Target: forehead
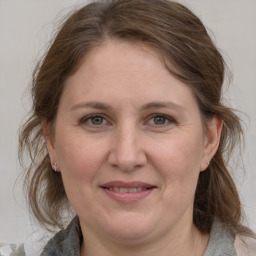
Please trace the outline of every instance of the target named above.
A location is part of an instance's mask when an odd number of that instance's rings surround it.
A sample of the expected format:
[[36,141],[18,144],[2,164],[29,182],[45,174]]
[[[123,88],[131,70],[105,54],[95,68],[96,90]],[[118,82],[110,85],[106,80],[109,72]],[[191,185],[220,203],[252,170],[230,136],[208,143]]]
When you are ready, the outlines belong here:
[[161,55],[156,51],[145,45],[137,42],[137,44],[119,40],[108,40],[95,48],[84,57],[80,63],[79,67],[73,75],[67,79],[64,92],[68,90],[70,98],[73,94],[73,99],[88,98],[91,96],[100,96],[102,100],[106,97],[118,98],[123,100],[129,97],[138,98],[141,102],[141,99],[151,101],[167,100],[167,98],[181,102],[186,100],[189,95],[191,99],[192,94],[189,87],[169,73],[165,65]]
[[85,67],[89,68],[95,72],[99,71],[112,73],[113,70],[118,71],[118,70],[124,74],[132,71],[132,68],[134,68],[134,72],[143,71],[143,70],[152,68],[154,69],[161,66],[161,69],[164,69],[163,55],[152,47],[149,46],[140,42],[131,42],[123,40],[117,39],[108,39],[103,43],[97,46],[87,53],[81,61],[79,67],[87,65]]
[[[140,74],[144,79],[152,79],[154,78],[158,80],[171,75],[168,70],[167,70],[163,54],[145,44],[138,42],[132,43],[128,41],[116,39],[109,39],[97,46],[87,53],[81,60],[76,70],[67,80],[67,84],[74,83],[76,80],[84,78],[96,78],[99,80],[108,80],[114,76],[123,77],[123,80],[129,81],[138,79]],[[175,68],[171,67],[172,71]],[[135,77],[131,76],[133,73]]]

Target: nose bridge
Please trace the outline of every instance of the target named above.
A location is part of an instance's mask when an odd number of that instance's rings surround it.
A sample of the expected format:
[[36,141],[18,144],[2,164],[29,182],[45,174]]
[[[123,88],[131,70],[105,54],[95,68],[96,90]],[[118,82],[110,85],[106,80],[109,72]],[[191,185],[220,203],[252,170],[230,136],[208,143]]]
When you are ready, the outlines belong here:
[[121,170],[128,171],[132,170],[144,165],[146,161],[146,156],[141,144],[140,135],[140,130],[136,125],[131,122],[125,122],[119,126],[116,130],[114,137],[113,146],[110,155],[111,164],[118,166]]

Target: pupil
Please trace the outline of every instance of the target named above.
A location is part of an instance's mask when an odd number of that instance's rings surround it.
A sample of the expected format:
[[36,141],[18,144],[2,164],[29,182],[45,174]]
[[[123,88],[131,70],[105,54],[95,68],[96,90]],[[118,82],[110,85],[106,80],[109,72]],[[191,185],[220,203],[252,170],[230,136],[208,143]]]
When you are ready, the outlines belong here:
[[92,119],[92,123],[95,125],[101,125],[103,121],[103,118],[101,117],[93,117]]
[[161,124],[159,125],[164,124],[165,124],[165,118],[163,117],[155,117],[154,120],[156,124]]

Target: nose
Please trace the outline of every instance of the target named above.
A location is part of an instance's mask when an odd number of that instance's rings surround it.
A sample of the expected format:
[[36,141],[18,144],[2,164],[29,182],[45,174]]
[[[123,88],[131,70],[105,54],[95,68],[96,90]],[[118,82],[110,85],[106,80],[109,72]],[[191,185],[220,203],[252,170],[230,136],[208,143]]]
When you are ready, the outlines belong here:
[[120,169],[122,171],[132,171],[137,170],[145,165],[147,161],[145,150],[143,148],[140,132],[134,127],[128,127],[118,128],[113,136],[113,144],[112,144],[108,159],[109,163],[116,168]]

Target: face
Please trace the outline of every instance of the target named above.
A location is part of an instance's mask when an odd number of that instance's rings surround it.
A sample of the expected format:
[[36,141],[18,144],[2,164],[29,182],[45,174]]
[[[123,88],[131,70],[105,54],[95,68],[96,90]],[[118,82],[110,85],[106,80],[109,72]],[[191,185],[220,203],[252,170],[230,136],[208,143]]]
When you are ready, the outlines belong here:
[[119,41],[109,40],[91,52],[83,60],[79,68],[66,82],[64,91],[61,98],[54,128],[54,137],[47,137],[47,144],[52,162],[57,162],[57,168],[61,173],[68,198],[79,217],[83,231],[89,236],[108,238],[129,242],[138,241],[149,241],[157,237],[177,235],[178,230],[184,230],[192,226],[193,201],[199,173],[205,169],[216,147],[216,130],[214,125],[213,132],[204,133],[198,106],[189,87],[175,78],[167,71],[155,52],[145,46]]

